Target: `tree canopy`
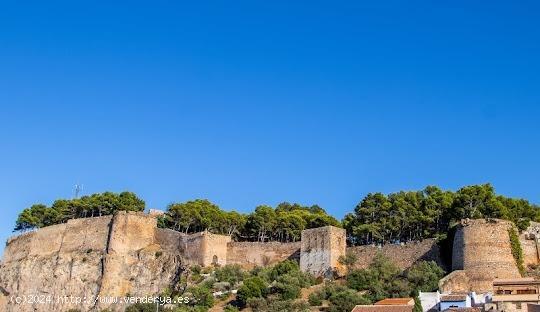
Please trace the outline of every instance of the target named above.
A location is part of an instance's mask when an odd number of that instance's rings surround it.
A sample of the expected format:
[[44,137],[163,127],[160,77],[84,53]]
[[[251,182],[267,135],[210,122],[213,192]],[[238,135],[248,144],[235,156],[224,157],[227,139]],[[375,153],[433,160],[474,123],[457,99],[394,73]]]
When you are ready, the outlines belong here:
[[382,244],[392,242],[403,242],[445,236],[450,226],[464,218],[499,218],[513,221],[520,230],[526,229],[530,221],[539,219],[539,210],[537,206],[530,204],[527,200],[509,198],[496,194],[494,189],[490,184],[465,186],[455,192],[445,191],[433,186],[429,186],[420,191],[403,191],[386,195],[379,193],[370,193],[355,207],[354,212],[346,215],[343,221],[343,225],[347,232],[350,242],[354,244]]
[[[526,200],[511,198],[496,194],[494,188],[489,184],[465,186],[454,192],[441,189],[435,186],[429,186],[419,191],[402,191],[386,195],[381,193],[368,193],[356,206],[353,212],[346,215],[341,223],[317,205],[305,206],[295,203],[284,202],[274,207],[263,205],[257,206],[250,214],[223,210],[217,205],[205,199],[197,199],[169,205],[165,214],[158,221],[158,226],[169,228],[186,233],[193,233],[207,230],[217,234],[231,235],[235,240],[292,242],[300,240],[302,230],[329,225],[342,226],[346,229],[349,243],[356,245],[394,243],[419,240],[427,238],[445,238],[451,227],[464,218],[499,218],[513,221],[520,230],[526,229],[530,221],[540,221],[540,209]],[[15,230],[26,230],[65,222],[70,219],[106,215],[119,211],[143,211],[146,203],[131,192],[114,193],[105,192],[69,200],[61,199],[56,201],[49,207],[42,204],[35,204],[20,213],[16,222]]]
[[160,223],[162,226],[187,233],[192,233],[207,230],[217,234],[230,235],[239,240],[292,242],[300,240],[301,230],[328,225],[340,226],[339,221],[329,215],[320,206],[304,206],[285,202],[280,204],[275,208],[265,205],[257,206],[252,213],[242,214],[235,211],[223,211],[216,205],[205,199],[197,199],[181,203],[174,203],[169,205],[166,213]]
[[20,213],[16,222],[15,231],[25,230],[63,223],[70,219],[107,215],[112,214],[117,211],[143,211],[145,208],[145,202],[137,197],[134,193],[128,192],[115,193],[111,192],[104,192],[69,200],[61,199],[54,201],[51,207],[41,204],[37,204],[25,209]]

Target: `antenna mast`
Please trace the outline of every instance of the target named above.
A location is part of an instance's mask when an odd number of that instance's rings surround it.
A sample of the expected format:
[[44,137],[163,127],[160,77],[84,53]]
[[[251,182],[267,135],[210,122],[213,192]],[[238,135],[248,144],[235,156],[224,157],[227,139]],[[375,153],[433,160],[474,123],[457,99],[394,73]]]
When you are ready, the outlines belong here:
[[77,199],[79,198],[79,196],[83,189],[83,185],[81,184],[76,184],[74,188],[74,198]]

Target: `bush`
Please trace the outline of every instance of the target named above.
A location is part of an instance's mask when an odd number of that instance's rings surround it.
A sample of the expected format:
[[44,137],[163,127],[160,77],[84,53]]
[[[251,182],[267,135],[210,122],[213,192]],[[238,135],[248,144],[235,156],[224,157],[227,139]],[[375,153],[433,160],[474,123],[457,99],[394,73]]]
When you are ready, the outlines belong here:
[[321,306],[324,299],[325,299],[324,296],[323,292],[318,291],[318,292],[311,293],[308,298],[308,301],[311,306]]
[[524,262],[523,257],[523,253],[519,239],[518,235],[514,227],[512,227],[508,229],[508,232],[511,245],[511,250],[518,269],[522,276],[525,274]]
[[197,275],[201,274],[201,271],[202,269],[200,265],[195,265],[190,267],[190,271],[194,274],[198,274]]
[[287,274],[291,272],[299,272],[300,270],[298,263],[295,261],[290,260],[286,260],[277,264],[271,268],[267,275],[267,278],[269,282],[276,280],[279,276]]
[[237,299],[241,305],[246,306],[248,299],[255,298],[259,298],[266,294],[267,285],[263,279],[257,276],[255,276],[244,280],[243,285],[239,289],[237,293]]
[[155,312],[156,310],[156,306],[155,304],[147,303],[137,303],[127,307],[125,310],[125,312]]
[[283,300],[278,300],[259,298],[252,298],[248,300],[248,305],[252,310],[254,312],[305,312],[309,311],[309,305],[304,301]]
[[300,271],[292,271],[288,273],[277,277],[277,278],[273,287],[273,292],[279,294],[282,300],[287,300],[294,299],[299,297],[301,288],[305,288],[311,286],[315,280],[308,274],[304,273]]
[[434,291],[438,289],[438,283],[440,279],[444,276],[445,272],[436,262],[432,261],[422,261],[412,266],[407,272],[407,278],[410,283],[414,286],[413,288],[419,291],[426,292],[430,292]]
[[220,282],[227,282],[233,287],[243,280],[246,275],[245,271],[238,265],[226,265],[222,267],[215,270],[215,275],[216,279]]
[[412,290],[410,283],[402,274],[401,270],[396,266],[387,258],[381,254],[377,254],[372,262],[367,269],[357,270],[351,271],[347,277],[347,285],[351,288],[357,290],[365,290],[369,291],[369,296],[372,301],[376,301],[393,296],[408,297]]
[[200,287],[194,287],[190,288],[187,292],[192,295],[192,300],[190,300],[189,304],[190,306],[194,306],[208,308],[212,307],[214,303],[214,298],[212,294],[209,289],[205,287],[199,286]]
[[370,301],[353,290],[351,289],[344,289],[346,290],[341,290],[332,294],[328,299],[330,302],[329,312],[350,312],[356,305],[363,304],[369,304]]
[[239,309],[236,307],[232,305],[229,304],[225,306],[223,311],[226,312],[239,312]]

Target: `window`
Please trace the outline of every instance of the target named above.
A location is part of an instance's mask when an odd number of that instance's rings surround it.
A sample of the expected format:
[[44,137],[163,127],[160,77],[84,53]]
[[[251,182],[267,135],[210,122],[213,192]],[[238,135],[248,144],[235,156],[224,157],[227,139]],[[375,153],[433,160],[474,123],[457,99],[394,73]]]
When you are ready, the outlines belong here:
[[534,289],[527,289],[523,290],[517,290],[517,294],[536,294],[536,290]]

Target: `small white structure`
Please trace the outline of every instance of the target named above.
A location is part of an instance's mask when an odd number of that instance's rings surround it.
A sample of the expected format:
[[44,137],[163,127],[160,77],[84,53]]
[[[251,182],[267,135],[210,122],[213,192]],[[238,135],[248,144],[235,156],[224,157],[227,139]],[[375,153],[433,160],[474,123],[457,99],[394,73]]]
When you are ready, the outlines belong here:
[[435,292],[419,292],[419,299],[421,303],[423,311],[423,312],[434,311],[438,311],[439,309],[440,295],[439,291]]
[[436,292],[419,292],[419,296],[422,306],[423,312],[434,311],[443,311],[450,308],[458,308],[481,307],[485,304],[491,302],[492,294],[488,293],[476,294],[475,292],[465,293],[448,293],[442,294],[438,291]]

